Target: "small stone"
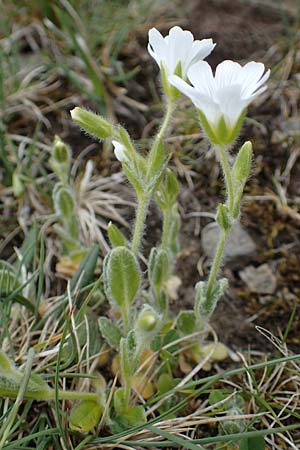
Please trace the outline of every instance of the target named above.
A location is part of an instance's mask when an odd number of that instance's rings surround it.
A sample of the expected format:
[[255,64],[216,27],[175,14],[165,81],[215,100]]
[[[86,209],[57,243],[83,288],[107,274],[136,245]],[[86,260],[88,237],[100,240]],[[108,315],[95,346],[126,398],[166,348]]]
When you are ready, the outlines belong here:
[[[240,223],[236,223],[233,228],[227,241],[225,249],[223,256],[223,262],[227,262],[235,259],[241,257],[248,256],[256,252],[256,245],[253,240],[247,232]],[[212,223],[205,226],[202,231],[201,238],[201,244],[204,251],[209,260],[213,260],[216,250],[218,244],[219,236],[219,228],[216,223]]]
[[257,267],[251,266],[246,267],[245,269],[239,272],[240,277],[245,283],[251,292],[255,293],[266,294],[273,294],[276,289],[277,282],[276,278],[268,264],[264,264]]

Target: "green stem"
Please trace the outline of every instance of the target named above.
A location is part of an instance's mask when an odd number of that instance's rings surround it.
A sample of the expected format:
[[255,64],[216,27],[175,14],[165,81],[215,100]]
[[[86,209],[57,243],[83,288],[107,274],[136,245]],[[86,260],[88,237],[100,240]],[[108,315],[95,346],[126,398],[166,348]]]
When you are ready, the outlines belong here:
[[160,130],[156,137],[156,140],[161,140],[165,134],[167,130],[171,117],[173,112],[174,106],[174,102],[168,98],[167,109],[165,117]]
[[157,154],[155,153],[159,150],[160,144],[163,138],[166,133],[174,108],[174,102],[168,98],[167,108],[165,116],[161,127],[155,139],[148,157],[148,164],[146,180],[147,179],[149,183],[149,178],[151,178],[157,174],[154,173],[153,175],[152,171],[153,163],[156,158]]
[[[87,392],[81,392],[65,390],[58,390],[58,400],[92,400],[97,401],[98,397],[97,393]],[[42,392],[42,391],[34,393],[30,393],[30,395],[26,394],[26,389],[23,399],[42,401],[51,401],[55,399],[55,390],[50,388]],[[7,397],[7,398],[16,399],[18,394],[14,394],[12,393],[8,394],[7,392],[3,393],[0,388],[0,396]],[[1,446],[0,449],[1,450]]]
[[217,250],[211,267],[209,276],[207,284],[207,289],[206,291],[208,299],[213,290],[215,283],[218,271],[220,267],[222,257],[226,241],[226,239],[228,235],[228,230],[226,233],[224,230],[220,230],[220,235]]
[[228,207],[230,212],[232,212],[234,205],[234,195],[233,184],[230,165],[229,165],[226,147],[222,145],[220,145],[216,148],[218,148],[219,155],[222,168],[225,178],[227,192],[228,200]]
[[137,255],[140,246],[143,233],[145,220],[146,218],[149,201],[150,200],[148,196],[146,195],[140,196],[142,195],[138,196],[138,205],[137,210],[134,230],[131,247],[132,252],[136,255]]
[[65,390],[67,391],[60,390],[58,393],[58,398],[61,400],[92,400],[97,402],[99,399],[99,397],[97,393],[89,392],[83,392],[71,391]]
[[169,237],[171,221],[171,212],[168,208],[168,210],[164,212],[163,223],[163,228],[162,237],[161,248],[166,250],[168,247],[169,241]]
[[127,305],[125,305],[123,306],[121,312],[122,312],[122,316],[124,327],[124,332],[126,336],[130,330],[129,316],[128,312],[129,313]]
[[125,409],[128,409],[130,403],[131,389],[131,380],[127,379],[125,380],[124,381],[124,399]]

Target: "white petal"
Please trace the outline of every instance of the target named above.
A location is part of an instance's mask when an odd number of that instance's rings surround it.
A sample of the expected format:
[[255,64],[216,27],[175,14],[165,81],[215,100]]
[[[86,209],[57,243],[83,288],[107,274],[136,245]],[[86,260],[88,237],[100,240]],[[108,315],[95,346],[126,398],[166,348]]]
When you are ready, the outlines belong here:
[[197,91],[210,97],[214,100],[215,82],[212,71],[210,66],[207,62],[203,61],[199,61],[199,62],[191,66],[188,72],[188,78],[195,87]]
[[242,69],[239,75],[239,80],[243,87],[243,96],[247,97],[251,95],[260,85],[264,83],[264,79],[261,84],[258,84],[262,77],[265,69],[264,64],[258,63],[252,61],[246,64]]
[[224,118],[227,125],[230,128],[234,127],[241,114],[245,108],[250,102],[251,100],[247,99],[247,100],[242,99],[241,94],[242,85],[237,84],[233,85],[220,88],[217,93],[219,106]]
[[192,46],[191,55],[191,59],[190,63],[195,63],[207,57],[213,50],[216,45],[213,41],[212,39],[205,39],[201,40],[195,40]]
[[241,65],[237,63],[230,60],[225,60],[217,66],[216,71],[215,77],[216,83],[219,88],[221,88],[225,86],[229,86],[236,83],[238,79],[239,75],[239,74],[242,69]]
[[180,27],[176,26],[171,29],[169,33],[168,46],[168,64],[169,74],[173,74],[180,61],[183,69],[185,69],[186,64],[186,60],[193,43],[193,36],[191,32],[182,30]]
[[159,31],[155,28],[151,28],[153,29],[150,29],[148,35],[149,35],[149,39],[148,50],[151,56],[154,58],[158,65],[160,65],[162,60],[166,59],[166,50],[167,48],[166,43],[163,37]]
[[114,140],[112,140],[112,143],[114,147],[114,153],[116,157],[120,162],[128,160],[126,153],[126,149],[125,146],[118,141]]
[[170,83],[178,89],[178,90],[191,99],[195,106],[203,112],[209,122],[214,126],[218,121],[220,117],[221,112],[219,107],[210,96],[206,95],[203,93],[192,87],[178,76],[170,76],[168,79]]
[[179,77],[175,75],[173,75],[168,77],[168,81],[182,93],[190,98],[197,107],[197,93],[196,89],[191,86]]
[[199,108],[205,116],[208,121],[211,125],[213,128],[217,125],[222,114],[221,110],[219,106],[212,98],[205,95],[199,94],[198,99]]

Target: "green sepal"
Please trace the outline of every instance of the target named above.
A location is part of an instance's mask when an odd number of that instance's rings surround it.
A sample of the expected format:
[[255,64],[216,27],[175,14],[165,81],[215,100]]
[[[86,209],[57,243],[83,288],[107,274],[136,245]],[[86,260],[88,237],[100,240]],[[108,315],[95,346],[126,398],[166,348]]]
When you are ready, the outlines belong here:
[[216,128],[212,127],[206,117],[201,110],[198,109],[198,112],[202,126],[207,135],[209,139],[213,144],[220,145],[228,145],[233,143],[237,137],[239,133],[246,113],[246,108],[242,113],[238,119],[234,127],[232,128],[228,128],[225,121],[224,116],[221,116],[217,125]]
[[140,286],[140,275],[138,263],[133,253],[125,247],[115,247],[105,258],[103,264],[103,275],[105,292],[109,300],[113,305],[117,305],[121,308],[129,308],[133,301],[134,301]]
[[[176,100],[182,95],[180,91],[170,84],[168,80],[168,75],[166,69],[165,69],[163,64],[162,63],[160,67],[161,71],[161,75],[163,90],[165,94],[171,101],[175,101]],[[175,69],[174,74],[179,76],[181,79],[182,67],[180,60]]]
[[111,222],[109,222],[107,230],[110,242],[112,246],[113,247],[117,247],[121,246],[125,247],[126,245],[126,240],[122,232]]
[[122,334],[119,328],[112,321],[107,318],[103,316],[98,319],[98,323],[99,325],[100,331],[104,339],[106,340],[110,347],[118,349],[120,345],[120,341],[122,337]]
[[97,426],[99,422],[103,412],[102,407],[96,401],[90,400],[82,400],[76,405],[72,408],[69,420],[70,429],[82,432],[87,432],[91,430]]
[[111,123],[102,117],[92,112],[79,107],[75,107],[71,112],[72,119],[83,129],[88,133],[95,137],[99,139],[104,139],[110,137],[114,135],[113,127]]
[[195,333],[197,331],[196,322],[196,317],[194,311],[180,311],[176,321],[176,328],[179,332],[185,336],[188,335]]

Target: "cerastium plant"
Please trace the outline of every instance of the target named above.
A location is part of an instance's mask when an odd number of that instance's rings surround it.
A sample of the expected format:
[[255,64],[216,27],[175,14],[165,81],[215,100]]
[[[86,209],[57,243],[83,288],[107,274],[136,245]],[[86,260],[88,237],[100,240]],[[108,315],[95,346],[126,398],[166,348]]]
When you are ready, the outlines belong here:
[[[146,349],[157,347],[157,336],[177,329],[177,337],[204,331],[220,297],[227,285],[226,279],[217,279],[225,245],[234,224],[239,218],[241,201],[245,184],[251,170],[252,146],[249,141],[244,143],[233,161],[230,151],[240,131],[248,104],[266,89],[265,83],[270,72],[264,73],[264,64],[251,62],[243,66],[231,61],[223,61],[217,68],[214,76],[208,62],[201,61],[211,53],[215,45],[210,38],[198,42],[190,32],[174,26],[165,38],[155,29],[150,30],[148,51],[160,67],[163,91],[165,96],[166,110],[164,119],[147,155],[138,151],[126,130],[120,125],[115,125],[108,120],[78,106],[71,111],[72,119],[84,130],[98,139],[111,139],[116,158],[121,162],[124,173],[136,193],[137,203],[134,229],[129,241],[113,223],[108,226],[108,234],[112,248],[104,258],[102,278],[105,294],[111,306],[110,317],[99,317],[100,330],[108,345],[119,353],[119,367],[121,387],[114,391],[112,405],[104,420],[115,429],[145,423],[146,417],[144,407],[135,403],[132,394],[135,376]],[[195,105],[202,129],[216,150],[216,154],[223,170],[227,193],[226,201],[218,206],[216,221],[219,227],[219,242],[207,281],[201,281],[196,285],[194,311],[181,311],[175,319],[169,310],[167,282],[172,274],[178,250],[178,235],[180,220],[177,204],[179,185],[175,175],[167,166],[172,152],[163,142],[174,110],[181,93],[187,95]],[[162,212],[163,224],[161,241],[150,252],[147,269],[148,283],[143,280],[139,257],[150,201],[155,201]],[[60,175],[59,165],[68,163],[69,157],[66,149],[58,142],[55,149],[58,166],[53,167],[61,180],[54,197],[57,202],[67,199],[62,208],[65,228],[70,226],[70,236],[76,240],[76,222],[72,207],[72,195],[69,191],[64,178],[67,170]],[[76,412],[82,415],[79,404]]]

